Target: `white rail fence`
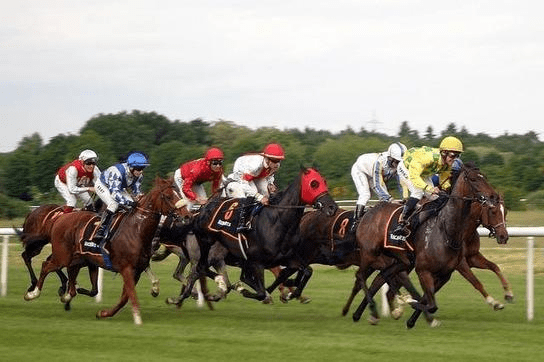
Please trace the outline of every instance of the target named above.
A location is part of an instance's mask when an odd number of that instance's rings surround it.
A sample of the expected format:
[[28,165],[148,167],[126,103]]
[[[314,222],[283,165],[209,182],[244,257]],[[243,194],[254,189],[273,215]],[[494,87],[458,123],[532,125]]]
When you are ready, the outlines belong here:
[[[510,237],[527,237],[527,251],[526,286],[527,320],[532,321],[534,317],[534,237],[540,237],[544,236],[544,227],[508,227],[508,232]],[[0,281],[0,296],[4,297],[7,295],[8,279],[8,268],[9,242],[10,237],[17,234],[12,228],[0,228],[0,233],[3,237],[1,258]],[[101,290],[103,269],[99,268],[99,293],[97,296],[97,301],[101,300],[102,291]],[[481,236],[487,236],[490,232],[484,228],[479,228],[478,231]],[[381,308],[388,314],[388,307],[386,302]],[[385,297],[381,299],[385,302]],[[16,245],[14,242],[12,245]]]

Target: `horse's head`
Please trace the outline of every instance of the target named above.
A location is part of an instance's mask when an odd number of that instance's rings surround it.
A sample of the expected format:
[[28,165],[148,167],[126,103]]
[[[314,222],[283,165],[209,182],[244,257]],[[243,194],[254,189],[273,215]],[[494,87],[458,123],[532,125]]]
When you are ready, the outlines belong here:
[[508,232],[506,228],[506,220],[505,222],[506,212],[503,199],[498,195],[494,195],[490,198],[481,197],[479,201],[482,205],[481,224],[490,231],[489,237],[494,237],[499,244],[506,244],[509,238]]
[[328,189],[326,181],[317,170],[311,168],[302,170],[301,175],[301,194],[300,198],[302,202],[322,211],[331,216],[335,213],[338,208],[338,206],[328,192]]
[[464,199],[471,201],[472,205],[476,204],[478,207],[477,211],[482,225],[490,230],[490,236],[494,236],[499,244],[505,244],[509,238],[505,220],[505,209],[503,200],[493,187],[488,182],[485,176],[473,164],[467,163],[463,167],[455,184],[452,194],[457,193]]
[[155,181],[153,189],[141,200],[141,204],[154,211],[163,215],[168,215],[172,214],[180,218],[184,218],[191,217],[191,213],[186,209],[186,201],[182,198],[177,189],[173,179],[167,179],[167,180],[157,177]]

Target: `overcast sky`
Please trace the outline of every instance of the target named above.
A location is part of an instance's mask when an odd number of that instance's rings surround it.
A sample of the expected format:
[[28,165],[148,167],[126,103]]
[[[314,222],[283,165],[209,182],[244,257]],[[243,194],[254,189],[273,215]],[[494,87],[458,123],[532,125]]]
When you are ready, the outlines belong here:
[[227,120],[249,127],[310,128],[336,132],[350,127],[357,131],[362,127],[396,135],[403,120],[423,135],[428,125],[432,125],[437,135],[452,122],[474,134],[481,132],[491,135],[537,133],[544,140],[542,104],[544,77],[544,2],[520,0],[511,1],[361,0],[274,0],[174,1],[104,0],[80,1],[19,0],[2,2],[0,13],[0,152],[12,152],[24,137],[39,132],[45,143],[58,134],[77,134],[89,119],[98,114],[137,110],[157,112],[171,119],[186,122],[199,117],[206,121]]

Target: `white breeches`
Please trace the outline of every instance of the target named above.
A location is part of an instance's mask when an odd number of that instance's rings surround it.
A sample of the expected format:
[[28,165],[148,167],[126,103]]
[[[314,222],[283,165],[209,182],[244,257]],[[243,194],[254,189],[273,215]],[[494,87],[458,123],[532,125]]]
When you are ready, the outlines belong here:
[[264,196],[268,196],[268,180],[264,179],[258,179],[251,181],[247,182],[241,181],[233,181],[228,184],[227,189],[227,197],[241,198],[250,196],[254,196],[258,193]]
[[67,185],[60,180],[58,176],[56,176],[54,182],[55,186],[60,194],[64,199],[66,201],[66,205],[70,207],[75,207],[77,203],[78,196],[82,201],[84,206],[88,205],[91,201],[91,196],[87,191],[76,194],[72,194],[69,190]]
[[[102,201],[107,205],[107,209],[113,213],[117,211],[119,205],[117,201],[113,198],[107,186],[103,184],[100,180],[97,180],[95,184],[95,191]],[[122,193],[126,199],[132,200],[132,197],[124,190]]]
[[369,185],[367,176],[362,172],[357,170],[354,166],[351,171],[351,175],[357,191],[359,196],[358,195],[357,205],[364,205],[365,207],[371,196],[370,186]]

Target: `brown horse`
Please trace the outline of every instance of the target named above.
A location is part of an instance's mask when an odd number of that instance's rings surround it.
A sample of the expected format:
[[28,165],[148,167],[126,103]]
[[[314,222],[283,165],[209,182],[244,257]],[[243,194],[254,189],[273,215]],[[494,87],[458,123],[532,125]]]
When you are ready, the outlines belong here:
[[[508,238],[503,212],[495,212],[500,209],[501,198],[477,168],[466,163],[462,169],[443,208],[437,214],[423,221],[409,238],[415,259],[415,269],[424,292],[423,300],[411,303],[416,310],[406,325],[411,328],[421,313],[434,313],[437,309],[435,294],[450,278],[453,271],[459,266],[463,259],[463,241],[469,239],[480,224],[493,229],[499,244],[507,243]],[[360,269],[356,278],[361,279],[365,269],[371,268],[382,270],[384,279],[400,270],[410,271],[411,266],[402,253],[389,251],[384,247],[388,233],[390,221],[399,211],[397,205],[383,203],[370,210],[363,218],[357,231],[361,253]],[[369,292],[365,280],[359,280],[365,292],[365,299],[354,314],[354,321],[359,319],[367,302],[371,307],[375,304],[372,299],[373,292]],[[388,252],[399,261],[390,266],[376,265],[377,256]],[[437,320],[433,320],[433,326],[438,324]]]
[[120,301],[112,309],[99,311],[96,318],[113,317],[130,299],[132,306],[132,313],[135,324],[141,324],[140,308],[135,288],[141,274],[149,264],[152,251],[152,241],[159,223],[161,215],[167,215],[175,212],[179,213],[183,204],[182,200],[175,187],[173,180],[165,180],[157,178],[152,190],[138,201],[137,207],[128,212],[122,219],[118,227],[113,233],[110,243],[106,246],[111,264],[106,263],[102,254],[84,251],[82,247],[86,233],[96,227],[98,219],[95,213],[89,212],[81,212],[68,214],[53,225],[51,232],[52,255],[43,263],[41,273],[36,288],[26,294],[25,299],[30,300],[37,298],[40,294],[46,276],[51,272],[68,266],[68,291],[60,300],[66,303],[71,300],[76,294],[75,284],[77,275],[81,267],[87,262],[122,274],[124,285]]
[[[27,290],[30,291],[35,288],[38,280],[34,271],[32,264],[32,259],[36,256],[40,254],[43,249],[50,241],[50,237],[51,229],[54,223],[65,216],[62,206],[55,204],[46,204],[38,207],[29,213],[25,219],[21,232],[16,230],[19,237],[23,245],[23,251],[21,255],[27,268],[30,278],[31,284]],[[98,293],[97,284],[98,267],[89,264],[89,275],[91,280],[92,288],[90,291],[83,288],[78,288],[78,293],[88,295],[92,297]],[[68,279],[61,269],[56,271],[61,283],[58,292],[60,296],[66,292]],[[68,311],[70,305],[68,302],[65,306]]]
[[[360,261],[359,250],[355,233],[350,232],[352,220],[353,211],[342,209],[338,209],[334,215],[330,216],[323,213],[311,211],[306,212],[303,217],[300,224],[301,242],[296,252],[310,264],[318,264],[334,266],[340,269],[345,269],[351,266],[358,266]],[[387,299],[394,318],[397,319],[402,315],[402,310],[395,300],[395,296],[402,280],[396,278],[391,281],[394,285],[388,290]],[[384,263],[392,264],[395,260],[384,255],[383,254]],[[350,305],[342,311],[342,315],[346,315]],[[412,292],[416,292],[412,285],[408,286]]]

